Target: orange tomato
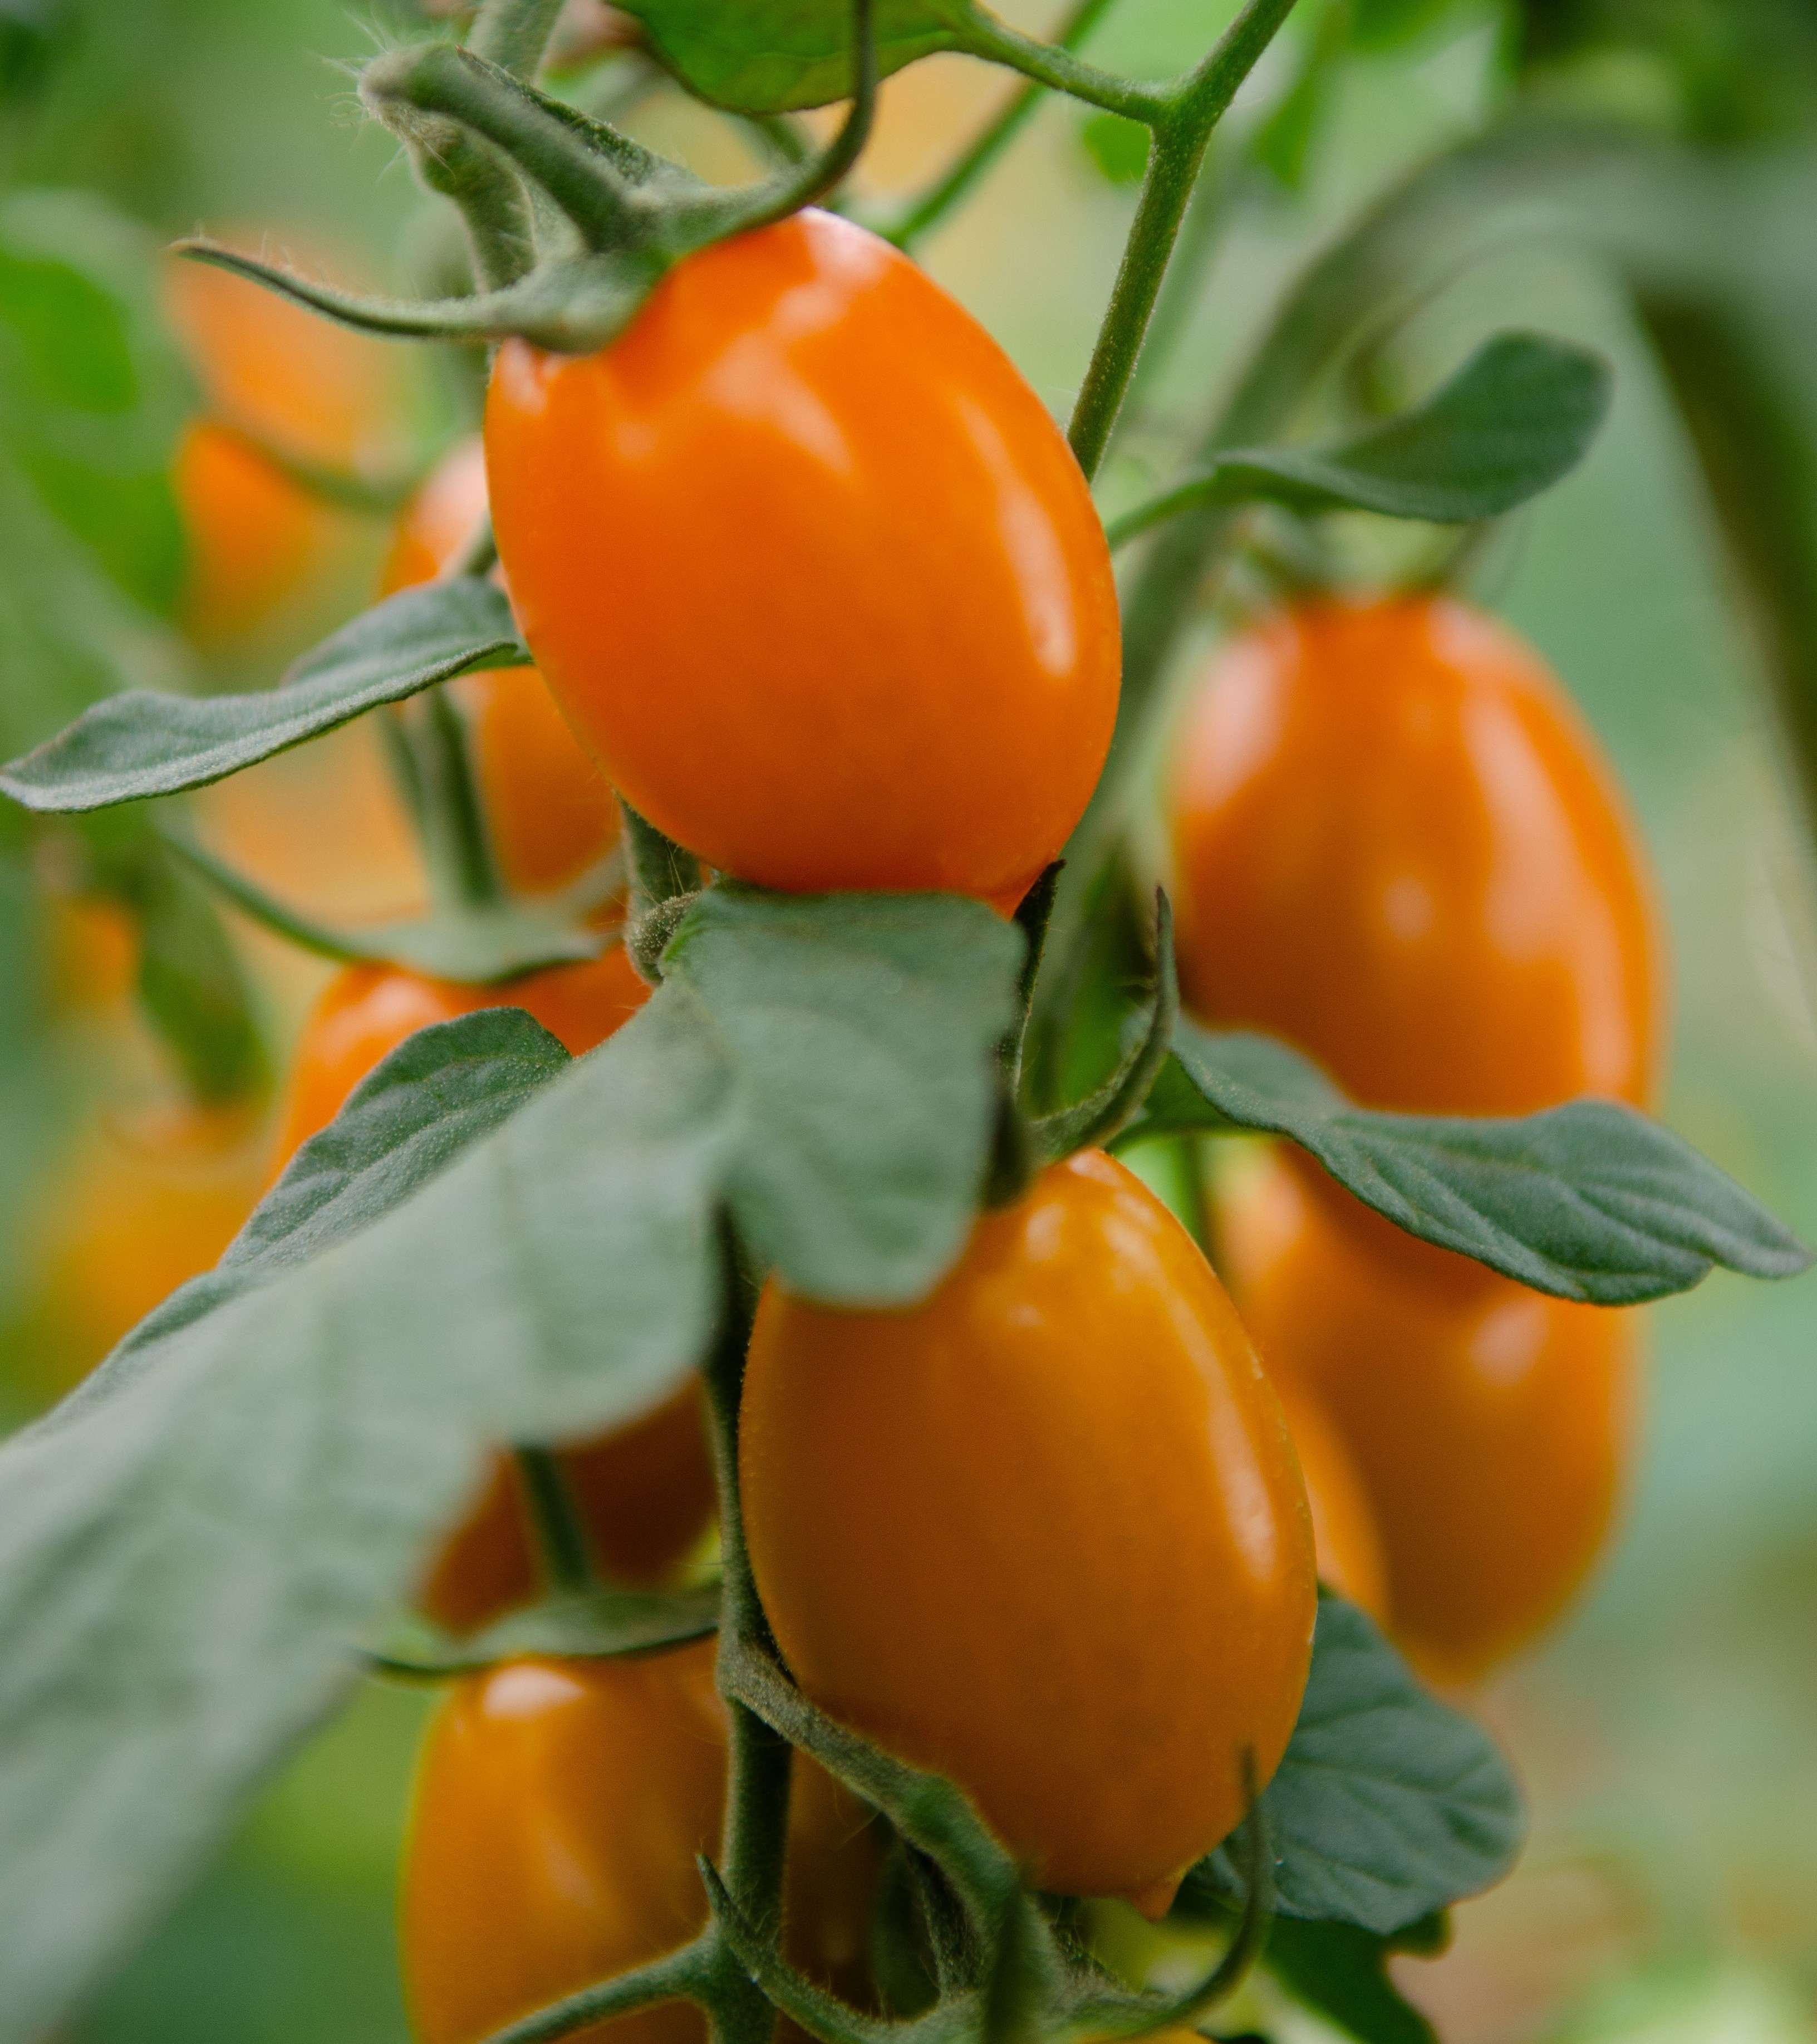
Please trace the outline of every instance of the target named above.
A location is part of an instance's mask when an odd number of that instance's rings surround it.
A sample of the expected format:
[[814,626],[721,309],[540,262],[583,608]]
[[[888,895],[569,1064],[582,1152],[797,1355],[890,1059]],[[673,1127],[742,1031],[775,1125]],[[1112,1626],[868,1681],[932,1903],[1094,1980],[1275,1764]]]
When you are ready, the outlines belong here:
[[[277,1169],[335,1116],[357,1084],[416,1030],[495,1005],[521,1005],[578,1056],[609,1037],[648,997],[620,947],[588,964],[554,969],[499,989],[450,985],[381,966],[348,967],[328,986],[305,1028],[296,1062],[278,1149]],[[558,1455],[598,1566],[609,1579],[647,1585],[665,1578],[700,1537],[713,1512],[716,1492],[698,1381],[692,1379],[651,1412],[595,1440],[563,1448]],[[472,1631],[536,1593],[540,1572],[532,1536],[509,1461],[497,1460],[474,1508],[432,1566],[420,1599],[428,1614],[454,1631]]]
[[1389,1614],[1387,1564],[1373,1512],[1354,1459],[1320,1403],[1287,1372],[1276,1367],[1262,1358],[1285,1414],[1306,1490],[1319,1577],[1383,1623]]
[[[467,712],[471,744],[495,855],[507,881],[524,892],[552,890],[569,884],[605,856],[617,838],[620,816],[612,793],[536,672],[519,668],[467,675],[455,684]],[[476,528],[486,504],[484,448],[477,437],[455,448],[426,483],[401,520],[384,574],[382,592],[386,595],[433,579],[457,558]]]
[[[401,1943],[409,1998],[420,2044],[472,2044],[552,2000],[682,1944],[703,1926],[707,1909],[693,1856],[718,1852],[724,1792],[725,1720],[713,1685],[711,1646],[701,1645],[644,1659],[510,1662],[455,1685],[432,1725],[421,1764],[403,1874]],[[789,1830],[785,1948],[794,1965],[849,1994],[876,1877],[877,1855],[862,1805],[813,1764],[797,1756]],[[677,2001],[578,2031],[578,2038],[629,2044],[700,2044],[707,2027],[693,2005]]]
[[1473,1296],[1446,1296],[1373,1258],[1278,1163],[1247,1189],[1225,1228],[1233,1291],[1266,1364],[1304,1381],[1341,1435],[1364,1488],[1385,1552],[1392,1629],[1418,1665],[1442,1681],[1473,1681],[1540,1635],[1558,1616],[1604,1545],[1633,1436],[1637,1331],[1634,1314],[1552,1299],[1497,1278]]
[[38,1308],[43,1316],[60,1388],[76,1381],[181,1284],[213,1266],[244,1222],[259,1195],[261,1158],[249,1121],[242,1112],[184,1106],[107,1117],[86,1135],[61,1173],[37,1219]]
[[[1271,617],[1219,657],[1185,725],[1172,792],[1179,962],[1186,1000],[1208,1021],[1278,1034],[1308,1053],[1363,1105],[1418,1112],[1511,1116],[1592,1093],[1641,1104],[1650,1096],[1661,1046],[1661,953],[1645,859],[1594,740],[1538,658],[1497,624],[1450,598],[1420,596],[1362,603],[1308,602]],[[1474,1285],[1478,1266],[1404,1237],[1320,1176],[1321,1192],[1382,1253],[1434,1280]]]
[[207,414],[186,428],[178,449],[174,480],[190,555],[182,610],[190,628],[206,641],[230,638],[250,628],[298,588],[316,565],[333,529],[333,513],[229,430],[241,426],[298,458],[331,465],[356,463],[382,427],[393,386],[378,345],[336,328],[242,279],[190,263],[171,267],[167,294],[171,317],[201,380]]
[[500,555],[529,646],[569,717],[631,804],[718,870],[786,889],[947,889],[998,901],[1018,895],[1060,848],[1096,783],[1115,719],[1120,663],[1116,593],[1104,538],[1085,483],[1057,428],[994,342],[916,267],[854,223],[813,210],[705,249],[672,269],[618,340],[590,357],[556,356],[511,340],[496,359],[484,432]]
[[1098,1152],[1051,1167],[1016,1207],[981,1217],[959,1264],[926,1302],[905,1312],[832,1311],[766,1287],[751,1340],[739,1428],[744,1514],[753,1570],[771,1627],[797,1682],[825,1711],[916,1765],[943,1772],[966,1790],[1039,1886],[1065,1893],[1126,1894],[1163,1907],[1179,1875],[1240,1820],[1246,1749],[1265,1780],[1277,1765],[1294,1723],[1307,1670],[1316,1596],[1306,1500],[1281,1413],[1231,1303],[1187,1234],[1131,1174]]

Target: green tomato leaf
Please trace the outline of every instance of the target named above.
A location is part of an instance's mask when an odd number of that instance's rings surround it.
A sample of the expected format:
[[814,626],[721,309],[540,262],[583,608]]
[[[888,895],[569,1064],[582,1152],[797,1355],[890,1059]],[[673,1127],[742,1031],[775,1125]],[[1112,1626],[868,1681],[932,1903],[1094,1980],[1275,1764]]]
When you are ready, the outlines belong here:
[[[1369,1617],[1343,1600],[1321,1590],[1312,1667],[1296,1727],[1281,1766],[1261,1799],[1277,1854],[1275,1901],[1279,1916],[1354,1926],[1377,1937],[1389,1936],[1493,1884],[1508,1871],[1521,1844],[1523,1822],[1518,1790],[1496,1749],[1480,1728],[1423,1691]],[[1240,1901],[1244,1886],[1227,1843],[1192,1870],[1187,1905]]]
[[1179,511],[1210,503],[1272,501],[1305,514],[1355,509],[1396,518],[1463,524],[1503,515],[1552,486],[1582,459],[1607,414],[1612,390],[1611,372],[1600,356],[1539,335],[1514,332],[1490,340],[1426,403],[1340,445],[1326,450],[1239,449],[1221,455],[1209,469],[1114,521],[1108,529],[1115,545]]
[[[851,0],[623,0],[624,10],[640,21],[654,52],[696,95],[738,113],[767,113],[821,106],[849,96],[853,75]],[[875,33],[880,78],[933,52],[962,46],[964,28],[974,11],[970,0],[875,0]]]
[[1388,1975],[1388,1961],[1399,1950],[1427,1951],[1434,1947],[1424,1937],[1409,1945],[1404,1938],[1383,1938],[1348,1923],[1308,1922],[1280,1916],[1271,1927],[1265,1962],[1266,1969],[1296,2000],[1362,2044],[1435,2044],[1435,2034],[1428,2019],[1403,1996]]
[[957,1254],[970,1231],[986,1161],[997,1091],[996,1047],[1015,1016],[1022,933],[978,903],[942,895],[786,897],[728,884],[702,894],[664,953],[666,978],[697,1001],[736,1070],[740,1141],[728,1191],[746,1239],[793,1290],[834,1304],[876,1306],[908,1303],[924,1295]]
[[361,616],[308,655],[275,689],[250,694],[189,697],[136,690],[98,702],[60,734],[0,772],[0,789],[30,809],[53,813],[80,812],[205,786],[344,724],[368,709],[402,699],[465,671],[528,664],[504,594],[489,581],[465,578],[402,592]]
[[[6,1533],[0,1583],[0,1832],[10,1843],[0,1861],[0,2041],[40,2038],[200,1862],[256,1781],[343,1695],[358,1673],[353,1646],[410,1583],[502,1439],[580,1438],[636,1416],[670,1393],[709,1340],[718,1302],[713,1204],[726,1147],[724,1071],[691,1004],[660,994],[605,1047],[566,1066],[520,1017],[478,1015],[403,1047],[355,1097],[343,1120],[305,1151],[213,1285],[113,1358],[85,1391],[0,1450]],[[495,1124],[496,1058],[513,1061],[527,1102]],[[353,1122],[364,1121],[375,1147],[352,1149]]]
[[1810,1267],[1811,1253],[1743,1189],[1668,1130],[1625,1105],[1588,1098],[1519,1118],[1430,1116],[1372,1112],[1354,1106],[1313,1063],[1278,1039],[1243,1032],[1212,1033],[1185,1021],[1133,1137],[1176,1132],[1254,1129],[1286,1136],[1308,1151],[1342,1186],[1399,1227],[1546,1293],[1604,1305],[1631,1304],[1692,1288],[1718,1265],[1758,1278],[1788,1278]]
[[482,1670],[501,1662],[530,1655],[569,1658],[613,1658],[657,1651],[709,1636],[718,1628],[720,1589],[716,1584],[667,1593],[601,1588],[586,1594],[559,1596],[509,1615],[471,1637],[459,1638],[415,1616],[395,1629],[368,1658],[376,1670],[403,1681],[437,1681]]
[[1139,184],[1146,173],[1150,149],[1151,135],[1146,125],[1128,117],[1101,110],[1086,116],[1080,124],[1079,138],[1086,155],[1105,181],[1117,186]]

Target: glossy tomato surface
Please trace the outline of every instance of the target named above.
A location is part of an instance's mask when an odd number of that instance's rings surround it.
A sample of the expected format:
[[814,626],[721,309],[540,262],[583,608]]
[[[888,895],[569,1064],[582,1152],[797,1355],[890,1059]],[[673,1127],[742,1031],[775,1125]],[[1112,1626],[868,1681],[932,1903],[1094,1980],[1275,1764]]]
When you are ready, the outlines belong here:
[[812,210],[693,256],[668,274],[620,339],[592,357],[561,357],[509,341],[494,366],[485,434],[500,555],[528,644],[564,710],[632,805],[720,870],[782,889],[947,889],[997,900],[1019,894],[1061,847],[1095,784],[1113,725],[1120,668],[1116,601],[1106,544],[1085,484],[1058,430],[993,340],[916,266],[857,225]]
[[[570,730],[538,674],[521,667],[463,676],[454,684],[466,713],[472,755],[494,850],[504,876],[513,887],[529,893],[558,889],[574,881],[609,852],[620,830],[617,804],[597,765]],[[461,555],[487,508],[484,448],[478,436],[458,446],[432,474],[400,520],[381,584],[384,595],[433,580]]]
[[[547,2002],[683,1942],[703,1925],[706,1908],[693,1855],[719,1852],[726,1759],[724,1710],[713,1689],[710,1644],[636,1659],[510,1662],[455,1687],[431,1727],[420,1768],[403,1880],[401,1930],[407,1992],[421,2044],[472,2044]],[[791,1794],[785,1883],[784,1954],[797,1969],[862,2004],[869,1998],[866,1944],[880,1857],[865,1808],[817,1766],[797,1755]],[[688,2044],[706,2035],[704,2021],[690,2004],[672,2003],[576,2034],[640,2044]]]
[[1086,1152],[1047,1171],[1018,1206],[982,1217],[959,1265],[925,1304],[905,1312],[832,1312],[766,1289],[751,1343],[739,1433],[744,1511],[753,1567],[766,1610],[795,1678],[822,1708],[912,1763],[946,1773],[966,1788],[1040,1887],[1070,1893],[1140,1895],[1149,1903],[1240,1819],[1243,1752],[1269,1777],[1292,1731],[1307,1670],[1316,1595],[1306,1501],[1281,1412],[1229,1301],[1191,1239],[1144,1186],[1104,1155]]
[[[643,1004],[649,992],[619,947],[589,964],[557,968],[498,989],[451,985],[386,967],[350,967],[330,984],[306,1026],[297,1056],[275,1168],[332,1119],[358,1083],[416,1030],[498,1004],[522,1005],[578,1056],[606,1039]],[[608,1580],[643,1586],[661,1581],[697,1543],[712,1516],[716,1493],[697,1380],[690,1379],[667,1401],[624,1427],[558,1451],[597,1565]],[[454,1631],[471,1631],[536,1594],[540,1563],[512,1464],[501,1457],[471,1512],[432,1565],[420,1596],[427,1613]]]
[[[403,1871],[400,1933],[407,1996],[419,2044],[474,2044],[547,2003],[683,1943],[701,1927],[706,1908],[694,1855],[716,1852],[725,1786],[723,1711],[713,1689],[711,1644],[636,1659],[510,1662],[455,1686],[432,1725],[421,1765]],[[577,2034],[628,2044],[694,2044],[706,2035],[705,2020],[691,2004],[670,2002]]]
[[1266,1366],[1303,1380],[1335,1427],[1361,1478],[1387,1558],[1391,1629],[1419,1666],[1441,1681],[1473,1681],[1540,1635],[1559,1616],[1604,1548],[1633,1446],[1638,1331],[1635,1313],[1554,1300],[1495,1277],[1476,1295],[1450,1297],[1374,1257],[1287,1170],[1277,1167],[1247,1189],[1224,1228],[1234,1293]]
[[[1310,1055],[1362,1105],[1413,1112],[1521,1114],[1588,1093],[1641,1104],[1650,1097],[1661,1045],[1661,954],[1645,859],[1595,741],[1538,658],[1497,623],[1452,599],[1420,597],[1366,603],[1312,602],[1274,615],[1223,651],[1207,678],[1181,735],[1172,800],[1180,971],[1188,1004],[1207,1021],[1278,1034]],[[1327,1183],[1329,1196],[1382,1254],[1468,1286],[1475,1268],[1403,1237]]]

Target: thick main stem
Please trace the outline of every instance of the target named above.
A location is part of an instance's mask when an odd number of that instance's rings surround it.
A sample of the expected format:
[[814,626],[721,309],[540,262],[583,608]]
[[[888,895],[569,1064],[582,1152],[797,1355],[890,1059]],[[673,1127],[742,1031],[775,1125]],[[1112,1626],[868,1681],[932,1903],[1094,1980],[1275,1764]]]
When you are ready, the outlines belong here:
[[[720,1869],[728,1896],[743,1920],[767,1931],[779,1923],[786,1858],[792,1750],[784,1739],[729,1693],[729,1775]],[[721,1657],[748,1646],[770,1648],[770,1634],[750,1567],[743,1525],[738,1466],[738,1420],[751,1314],[732,1231],[728,1224],[723,1230],[724,1324],[704,1370],[720,1497],[722,1561]],[[716,2044],[770,2044],[775,2012],[728,1948],[720,1946],[712,1954],[709,2004]]]

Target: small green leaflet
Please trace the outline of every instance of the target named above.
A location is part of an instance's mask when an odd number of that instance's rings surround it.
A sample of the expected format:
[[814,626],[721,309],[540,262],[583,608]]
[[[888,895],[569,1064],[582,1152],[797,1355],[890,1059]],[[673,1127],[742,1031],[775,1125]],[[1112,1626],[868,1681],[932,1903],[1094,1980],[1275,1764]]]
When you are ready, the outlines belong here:
[[1256,1129],[1286,1136],[1307,1149],[1348,1191],[1406,1231],[1480,1262],[1541,1292],[1609,1306],[1638,1303],[1692,1288],[1718,1265],[1762,1278],[1792,1276],[1810,1266],[1810,1252],[1739,1186],[1669,1131],[1624,1105],[1588,1099],[1517,1119],[1427,1116],[1372,1112],[1354,1106],[1313,1063],[1281,1041],[1254,1034],[1210,1032],[1185,1022],[1133,1136],[1194,1130]]
[[1110,523],[1112,544],[1118,545],[1177,512],[1207,503],[1269,500],[1304,513],[1355,509],[1398,518],[1461,524],[1501,516],[1553,486],[1583,459],[1607,414],[1613,385],[1611,371],[1600,356],[1536,333],[1509,332],[1489,340],[1425,404],[1331,449],[1245,448],[1221,455],[1212,467]]
[[405,591],[362,615],[305,657],[275,689],[248,694],[190,697],[136,690],[100,701],[60,734],[0,772],[0,790],[34,811],[64,813],[86,811],[205,786],[322,733],[376,706],[394,702],[470,670],[528,664],[505,594],[489,582],[463,578]]
[[[1388,1936],[1492,1885],[1509,1870],[1522,1841],[1523,1817],[1518,1792],[1495,1746],[1476,1726],[1423,1690],[1369,1617],[1342,1599],[1321,1590],[1312,1668],[1298,1722],[1282,1764],[1262,1797],[1276,1853],[1276,1908],[1281,1916],[1351,1924],[1378,1936]],[[1239,1899],[1243,1892],[1227,1844],[1194,1869],[1188,1880],[1198,1898]]]
[[1277,1916],[1271,1929],[1265,1964],[1292,1996],[1363,2044],[1436,2044],[1429,2021],[1402,1996],[1387,1973],[1388,1961],[1400,1950],[1424,1956],[1442,1948],[1447,1933],[1442,1920],[1425,1922],[1394,1938],[1382,1938],[1349,1924],[1312,1922]]
[[[741,0],[729,7],[724,0],[624,0],[624,10],[640,21],[658,57],[697,94],[719,106],[743,113],[765,113],[821,106],[850,95],[853,74],[851,0]],[[963,26],[974,11],[968,0],[874,0],[879,76],[885,77],[920,57],[962,45]]]
[[[408,1587],[498,1442],[582,1439],[648,1411],[702,1354],[718,1318],[721,1208],[768,1216],[767,1251],[795,1289],[848,1302],[932,1286],[963,1242],[989,1147],[995,1048],[1012,1009],[1021,937],[976,904],[938,897],[814,902],[713,889],[682,924],[670,979],[606,1046],[578,1062],[518,1011],[492,1009],[421,1033],[395,1051],[297,1158],[217,1269],[173,1296],[62,1408],[0,1449],[6,1528],[0,1570],[0,1836],[33,1843],[0,1859],[0,2044],[40,2036],[194,1870],[261,1777],[339,1699],[358,1670],[354,1650]],[[775,992],[798,969],[815,1012],[806,1018]],[[645,1626],[674,1627],[670,1610],[643,1612]]]

